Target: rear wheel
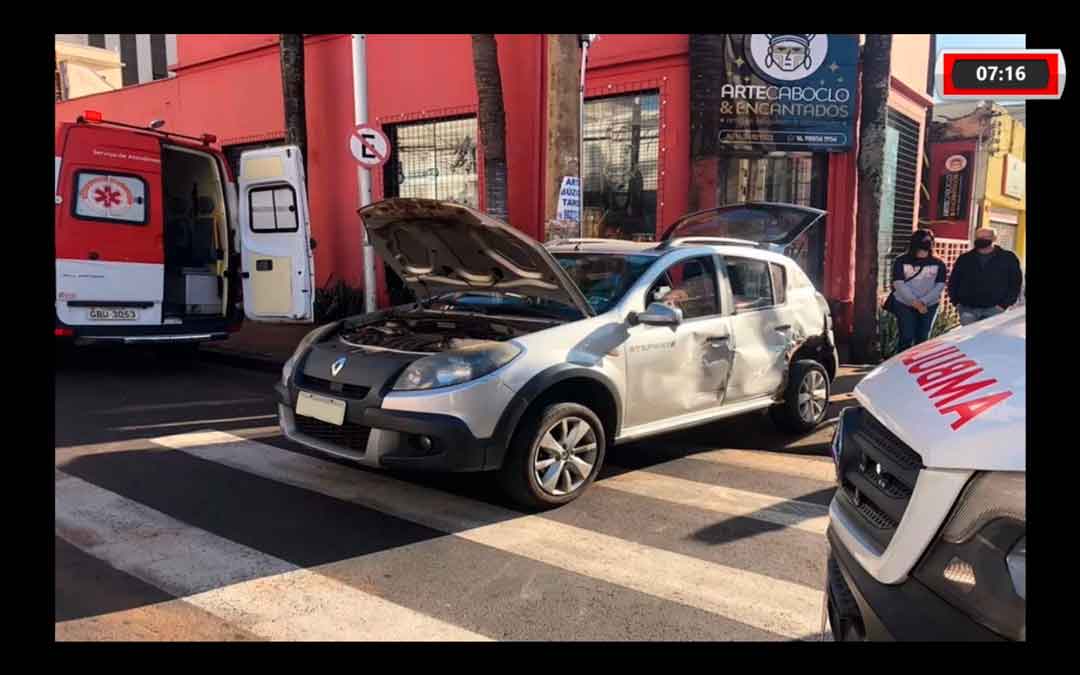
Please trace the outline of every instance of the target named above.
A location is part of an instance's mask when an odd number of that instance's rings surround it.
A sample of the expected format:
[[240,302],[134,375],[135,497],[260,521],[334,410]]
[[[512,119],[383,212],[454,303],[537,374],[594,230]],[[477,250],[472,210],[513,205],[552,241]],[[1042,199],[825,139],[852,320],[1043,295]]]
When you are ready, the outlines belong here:
[[547,406],[520,426],[509,447],[506,460],[499,472],[499,482],[505,493],[519,504],[529,509],[549,508],[570,502],[582,494],[596,477],[604,459],[606,443],[603,427],[598,417],[590,409],[575,403],[555,403]]
[[829,378],[823,366],[819,362],[808,360],[798,360],[791,365],[783,402],[772,407],[770,411],[773,422],[780,428],[791,433],[806,433],[815,429],[823,420],[827,411],[830,391]]

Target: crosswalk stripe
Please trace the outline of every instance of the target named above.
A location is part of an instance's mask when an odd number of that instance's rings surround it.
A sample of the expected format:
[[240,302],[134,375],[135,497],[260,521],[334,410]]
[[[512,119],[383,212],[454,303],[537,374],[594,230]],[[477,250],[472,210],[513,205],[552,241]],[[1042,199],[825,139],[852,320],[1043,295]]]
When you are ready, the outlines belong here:
[[824,535],[828,524],[828,508],[818,504],[776,497],[654,473],[639,471],[621,474],[596,484],[602,488],[613,489],[677,504],[738,517],[746,517],[817,534]]
[[189,426],[204,426],[208,424],[217,424],[259,420],[265,420],[277,418],[277,414],[258,415],[204,420],[193,420],[154,424],[113,427],[109,430],[118,431],[130,431],[180,427]]
[[689,456],[690,458],[734,467],[760,470],[829,483],[835,483],[835,469],[831,460],[826,458],[819,459],[791,454],[766,451],[752,451],[733,449],[703,451]]
[[268,639],[413,641],[418,640],[488,640],[483,636],[396,604],[333,579],[186,524],[156,510],[57,470],[55,486],[56,528],[58,536],[100,560],[256,636]]
[[703,610],[789,638],[804,638],[818,634],[822,590],[624,540],[537,516],[527,516],[511,510],[394,479],[381,474],[351,468],[218,431],[154,438],[152,442],[259,476],[365,506],[502,551],[512,553],[565,570]]

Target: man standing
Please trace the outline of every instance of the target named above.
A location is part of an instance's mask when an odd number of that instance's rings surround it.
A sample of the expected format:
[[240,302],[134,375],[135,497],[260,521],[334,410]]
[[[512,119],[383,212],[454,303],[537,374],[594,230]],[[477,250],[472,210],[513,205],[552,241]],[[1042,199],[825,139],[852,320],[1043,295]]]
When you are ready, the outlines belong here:
[[1010,251],[1001,248],[995,244],[996,234],[992,228],[980,228],[976,233],[974,248],[958,257],[948,281],[949,297],[958,310],[960,323],[965,326],[979,320],[1001,313],[1017,302],[1022,286],[1022,273],[1017,256]]

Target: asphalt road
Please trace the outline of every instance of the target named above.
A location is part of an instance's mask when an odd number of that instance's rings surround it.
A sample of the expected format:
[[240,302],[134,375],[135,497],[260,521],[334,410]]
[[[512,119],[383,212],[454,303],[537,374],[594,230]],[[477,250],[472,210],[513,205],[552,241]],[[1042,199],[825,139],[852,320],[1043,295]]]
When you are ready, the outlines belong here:
[[[372,471],[304,450],[278,435],[271,388],[276,375],[205,361],[168,361],[144,351],[109,349],[63,353],[56,377],[56,636],[57,640],[814,640],[820,637],[826,553],[824,532],[834,479],[828,449],[831,425],[803,439],[781,435],[759,413],[612,449],[598,482],[577,502],[540,515],[521,514],[502,498],[489,475],[432,475]],[[846,370],[835,384],[843,406],[859,374]]]

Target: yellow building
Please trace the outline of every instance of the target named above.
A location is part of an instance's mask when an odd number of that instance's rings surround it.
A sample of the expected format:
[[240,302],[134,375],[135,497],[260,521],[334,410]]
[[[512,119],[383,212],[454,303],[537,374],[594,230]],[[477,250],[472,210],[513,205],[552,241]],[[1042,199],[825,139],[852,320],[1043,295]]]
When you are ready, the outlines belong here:
[[1025,269],[1026,201],[1025,161],[1026,157],[1025,127],[1002,106],[993,105],[995,116],[991,125],[991,138],[988,145],[985,188],[983,192],[978,222],[980,226],[988,226],[996,229],[999,245],[1016,253]]
[[65,100],[119,89],[123,86],[122,73],[122,64],[119,54],[109,49],[85,45],[57,39],[55,43],[56,65],[56,92],[57,100]]

